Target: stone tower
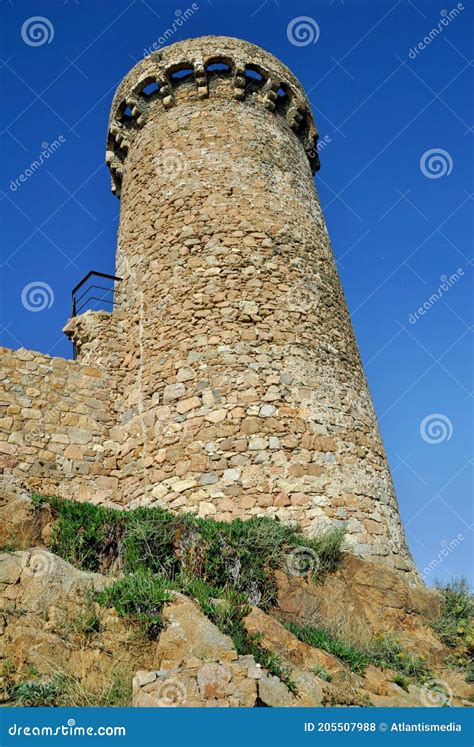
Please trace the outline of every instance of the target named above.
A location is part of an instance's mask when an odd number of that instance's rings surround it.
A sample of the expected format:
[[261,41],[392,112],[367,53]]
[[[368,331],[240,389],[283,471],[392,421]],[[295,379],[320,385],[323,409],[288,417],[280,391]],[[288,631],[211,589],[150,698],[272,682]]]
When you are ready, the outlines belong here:
[[319,168],[316,129],[305,92],[289,70],[269,53],[244,41],[221,37],[207,37],[176,43],[137,64],[120,85],[112,106],[107,155],[114,190],[122,201],[116,272],[123,280],[119,287],[119,306],[130,321],[135,354],[125,387],[128,399],[143,432],[145,453],[153,454],[155,477],[150,480],[152,495],[173,508],[195,507],[219,519],[267,513],[300,524],[310,531],[328,522],[345,521],[356,553],[392,557],[395,564],[406,565],[407,552],[392,483],[312,175]]
[[[58,491],[82,499],[111,501],[129,506],[160,505],[222,520],[265,515],[300,524],[310,534],[335,523],[345,523],[348,543],[354,553],[407,571],[412,569],[387,462],[313,178],[318,167],[317,134],[307,97],[295,76],[271,54],[245,41],[224,37],[203,37],[174,44],[140,61],[120,84],[112,105],[107,151],[113,191],[121,198],[121,210],[116,265],[115,312],[88,312],[71,320],[65,330],[75,343],[78,355],[74,371],[98,371],[94,397],[102,410],[95,417],[90,444],[85,435],[73,442],[82,454],[61,452],[68,479],[57,481]],[[93,410],[88,398],[87,423]]]

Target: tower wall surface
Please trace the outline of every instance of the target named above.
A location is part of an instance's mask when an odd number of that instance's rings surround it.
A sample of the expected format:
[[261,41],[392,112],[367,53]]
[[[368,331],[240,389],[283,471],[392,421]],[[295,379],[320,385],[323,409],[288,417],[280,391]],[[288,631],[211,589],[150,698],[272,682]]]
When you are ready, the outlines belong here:
[[[142,442],[140,481],[130,483],[131,501],[153,498],[175,510],[191,510],[220,519],[265,514],[301,524],[309,533],[333,522],[345,522],[350,542],[358,554],[390,558],[391,563],[406,567],[408,555],[387,463],[312,174],[317,167],[316,132],[305,93],[293,75],[274,57],[251,44],[217,36],[178,43],[143,60],[124,78],[113,103],[107,156],[121,207],[116,273],[124,279],[118,289],[118,303],[130,323],[129,359],[124,384],[124,410],[136,426]],[[147,97],[151,83],[160,87]]]
[[116,285],[114,313],[90,312],[71,318],[64,330],[76,345],[77,361],[66,361],[26,351],[8,352],[1,365],[5,371],[5,393],[0,403],[0,467],[31,489],[131,508],[141,505],[159,505],[221,520],[264,515],[299,524],[309,535],[339,524],[346,526],[346,542],[353,552],[403,570],[413,570],[387,462],[313,178],[318,166],[317,135],[307,98],[297,79],[274,56],[246,42],[222,37],[207,37],[177,43],[140,61],[123,80],[113,101],[106,156],[121,207],[115,275],[123,279]]

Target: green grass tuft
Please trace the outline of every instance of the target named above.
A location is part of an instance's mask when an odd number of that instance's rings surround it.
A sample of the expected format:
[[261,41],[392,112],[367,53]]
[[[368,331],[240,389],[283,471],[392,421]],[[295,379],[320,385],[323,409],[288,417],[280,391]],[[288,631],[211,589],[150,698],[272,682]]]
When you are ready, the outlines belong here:
[[315,675],[327,682],[331,682],[332,678],[332,675],[323,667],[318,665],[312,669]]
[[298,639],[305,643],[334,655],[347,665],[354,672],[364,674],[367,666],[371,665],[384,669],[391,669],[413,681],[424,682],[430,675],[430,670],[422,657],[414,657],[404,651],[402,647],[394,637],[388,634],[374,638],[363,648],[358,648],[341,639],[336,638],[323,629],[309,626],[301,626],[291,621],[285,625]]
[[109,587],[96,593],[96,600],[106,606],[115,608],[120,616],[139,622],[146,628],[147,632],[154,635],[162,626],[161,611],[164,603],[172,599],[172,595],[169,590],[169,584],[164,577],[155,575],[150,571],[141,569],[116,581]]

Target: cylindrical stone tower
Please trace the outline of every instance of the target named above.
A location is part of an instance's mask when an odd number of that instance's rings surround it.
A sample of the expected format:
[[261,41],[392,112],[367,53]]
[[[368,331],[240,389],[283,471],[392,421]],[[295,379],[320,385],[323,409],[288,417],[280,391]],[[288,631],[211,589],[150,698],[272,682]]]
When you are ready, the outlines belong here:
[[159,504],[174,510],[188,510],[217,519],[265,515],[300,524],[309,534],[335,522],[347,525],[347,541],[355,553],[407,570],[413,567],[401,525],[390,474],[313,179],[318,166],[317,136],[308,101],[298,80],[271,54],[249,43],[227,37],[206,37],[177,43],[144,59],[126,76],[114,97],[106,152],[114,189],[122,202],[115,274],[123,278],[117,289],[124,349],[121,374],[123,390],[115,405],[121,445],[117,456],[125,502],[131,505]]

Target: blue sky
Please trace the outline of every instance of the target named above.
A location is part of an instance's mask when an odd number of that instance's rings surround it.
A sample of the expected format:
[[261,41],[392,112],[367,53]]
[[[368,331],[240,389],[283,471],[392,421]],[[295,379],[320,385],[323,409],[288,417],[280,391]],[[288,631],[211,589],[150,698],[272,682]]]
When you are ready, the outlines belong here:
[[[188,20],[176,29],[171,41],[212,33],[241,37],[269,49],[292,69],[308,91],[324,147],[316,180],[385,443],[411,550],[428,583],[469,574],[472,563],[472,228],[472,55],[473,2],[376,1],[198,0]],[[113,273],[119,203],[111,193],[104,158],[108,113],[114,91],[123,76],[193,3],[188,0],[65,0],[1,2],[2,170],[0,200],[3,222],[1,249],[0,343],[10,348],[25,347],[69,358],[72,350],[61,329],[70,314],[70,289],[91,269]],[[50,287],[48,305],[38,314],[21,303],[25,287],[40,282]],[[56,141],[60,145],[30,177],[26,171],[42,150]],[[41,15],[44,36],[33,29],[30,18]]]

